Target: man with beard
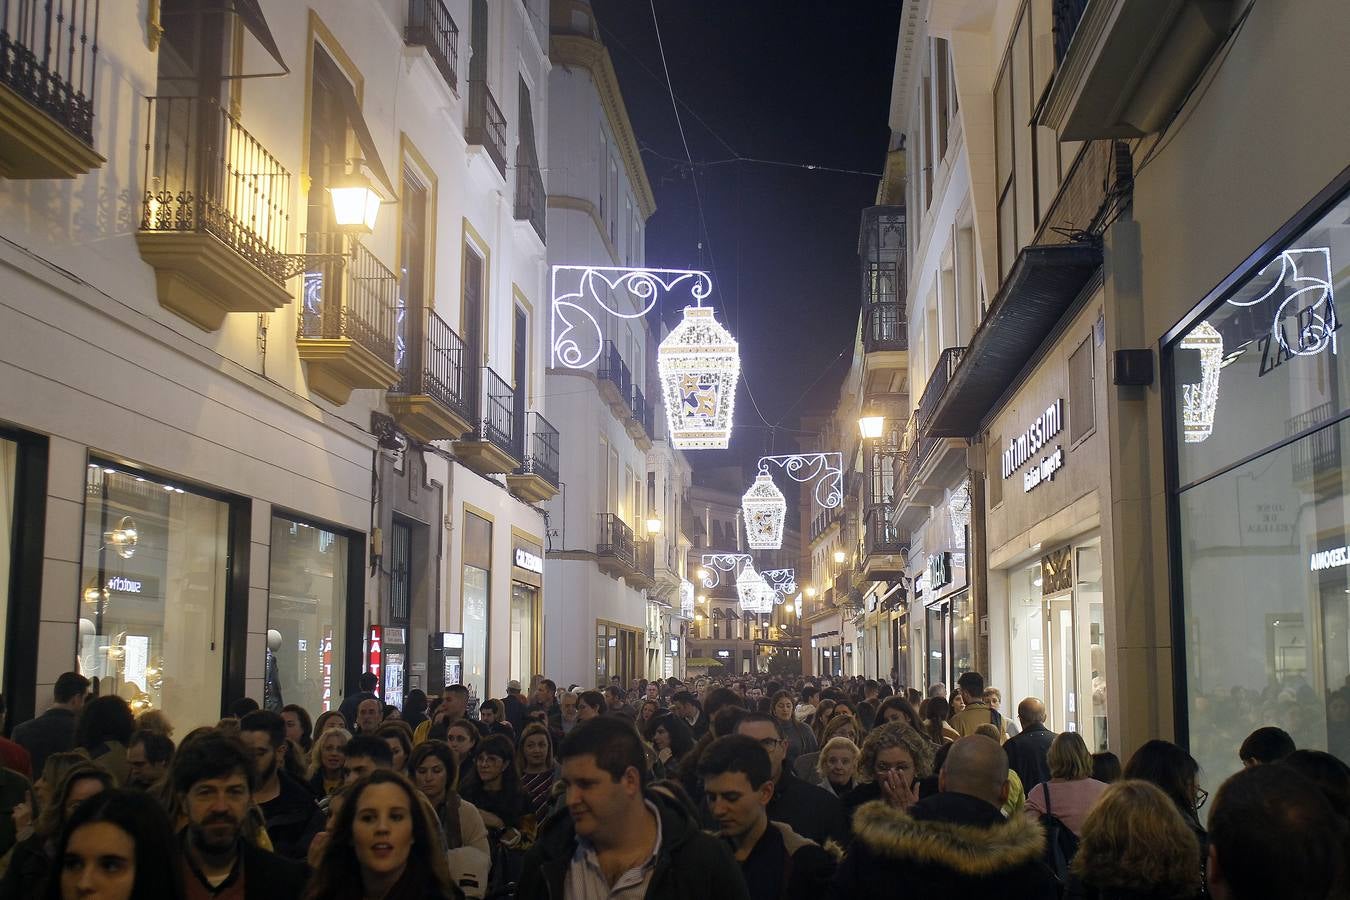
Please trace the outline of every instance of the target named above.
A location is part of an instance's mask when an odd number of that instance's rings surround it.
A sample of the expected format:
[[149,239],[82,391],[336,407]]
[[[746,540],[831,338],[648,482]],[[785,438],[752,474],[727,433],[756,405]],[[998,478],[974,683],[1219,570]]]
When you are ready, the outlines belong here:
[[253,758],[254,766],[253,800],[263,812],[269,837],[276,853],[292,860],[303,860],[315,835],[324,828],[324,819],[311,792],[305,785],[284,771],[284,758],[290,747],[285,738],[285,723],[279,714],[266,710],[257,710],[244,716],[240,723],[240,739]]
[[243,838],[243,829],[251,801],[254,765],[240,741],[215,732],[189,742],[177,753],[172,769],[172,780],[188,823],[182,834],[185,895],[189,900],[292,900],[302,894],[308,877],[306,866],[265,851]]

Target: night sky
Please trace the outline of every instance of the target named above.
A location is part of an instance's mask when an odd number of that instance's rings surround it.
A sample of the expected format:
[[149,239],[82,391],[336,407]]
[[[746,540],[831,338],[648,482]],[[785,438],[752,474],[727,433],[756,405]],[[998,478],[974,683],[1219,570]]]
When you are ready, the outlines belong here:
[[[900,4],[878,0],[655,0],[666,58],[702,196],[706,233],[701,225],[694,185],[667,89],[649,0],[592,0],[604,41],[610,52],[655,195],[657,211],[647,224],[647,266],[712,269],[717,315],[739,341],[743,370],[731,450],[689,453],[695,468],[749,462],[766,452],[791,452],[800,413],[827,404],[848,366],[860,302],[856,249],[860,210],[873,204],[889,138],[887,116]],[[738,156],[853,170],[865,175],[728,161]],[[767,422],[782,427],[772,437],[746,392],[746,382]],[[814,381],[807,397],[792,407]]]

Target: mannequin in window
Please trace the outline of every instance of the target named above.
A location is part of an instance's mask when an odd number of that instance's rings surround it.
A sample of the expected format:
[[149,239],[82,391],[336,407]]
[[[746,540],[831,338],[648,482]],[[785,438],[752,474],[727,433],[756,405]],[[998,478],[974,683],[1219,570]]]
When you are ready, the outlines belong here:
[[282,697],[278,667],[278,662],[276,654],[280,649],[282,644],[282,635],[277,629],[269,629],[267,633],[267,644],[265,656],[264,683],[264,708],[274,712],[280,712],[284,704]]

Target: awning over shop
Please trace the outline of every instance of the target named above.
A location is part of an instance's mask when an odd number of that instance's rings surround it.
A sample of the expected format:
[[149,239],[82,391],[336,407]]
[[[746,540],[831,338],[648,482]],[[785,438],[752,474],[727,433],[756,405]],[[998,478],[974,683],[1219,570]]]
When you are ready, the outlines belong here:
[[1096,243],[1072,243],[1068,244],[1027,246],[1020,252],[982,324],[972,338],[926,426],[930,437],[971,437],[1038,349],[1100,266],[1103,250]]
[[690,668],[704,668],[723,665],[723,661],[704,657],[693,657],[686,660],[686,666]]

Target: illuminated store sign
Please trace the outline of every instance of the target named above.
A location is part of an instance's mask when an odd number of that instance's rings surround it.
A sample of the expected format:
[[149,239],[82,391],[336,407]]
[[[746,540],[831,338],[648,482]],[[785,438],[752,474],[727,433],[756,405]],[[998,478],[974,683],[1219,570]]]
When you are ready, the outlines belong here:
[[116,592],[132,594],[140,594],[142,590],[143,581],[129,579],[121,576],[114,576],[107,581],[106,588],[109,592]]
[[514,559],[516,566],[530,572],[538,574],[543,574],[544,568],[544,563],[542,558],[538,555],[522,548],[515,548]]
[[1310,571],[1315,572],[1344,567],[1350,565],[1350,547],[1343,546],[1337,548],[1321,551],[1313,552],[1310,557]]
[[1007,479],[1029,461],[1033,461],[1033,467],[1023,475],[1023,492],[1028,492],[1043,482],[1053,479],[1054,475],[1064,464],[1063,447],[1058,447],[1038,461],[1033,460],[1063,428],[1063,398],[1056,400],[1040,414],[1020,436],[1010,440],[1002,453],[1002,478]]

